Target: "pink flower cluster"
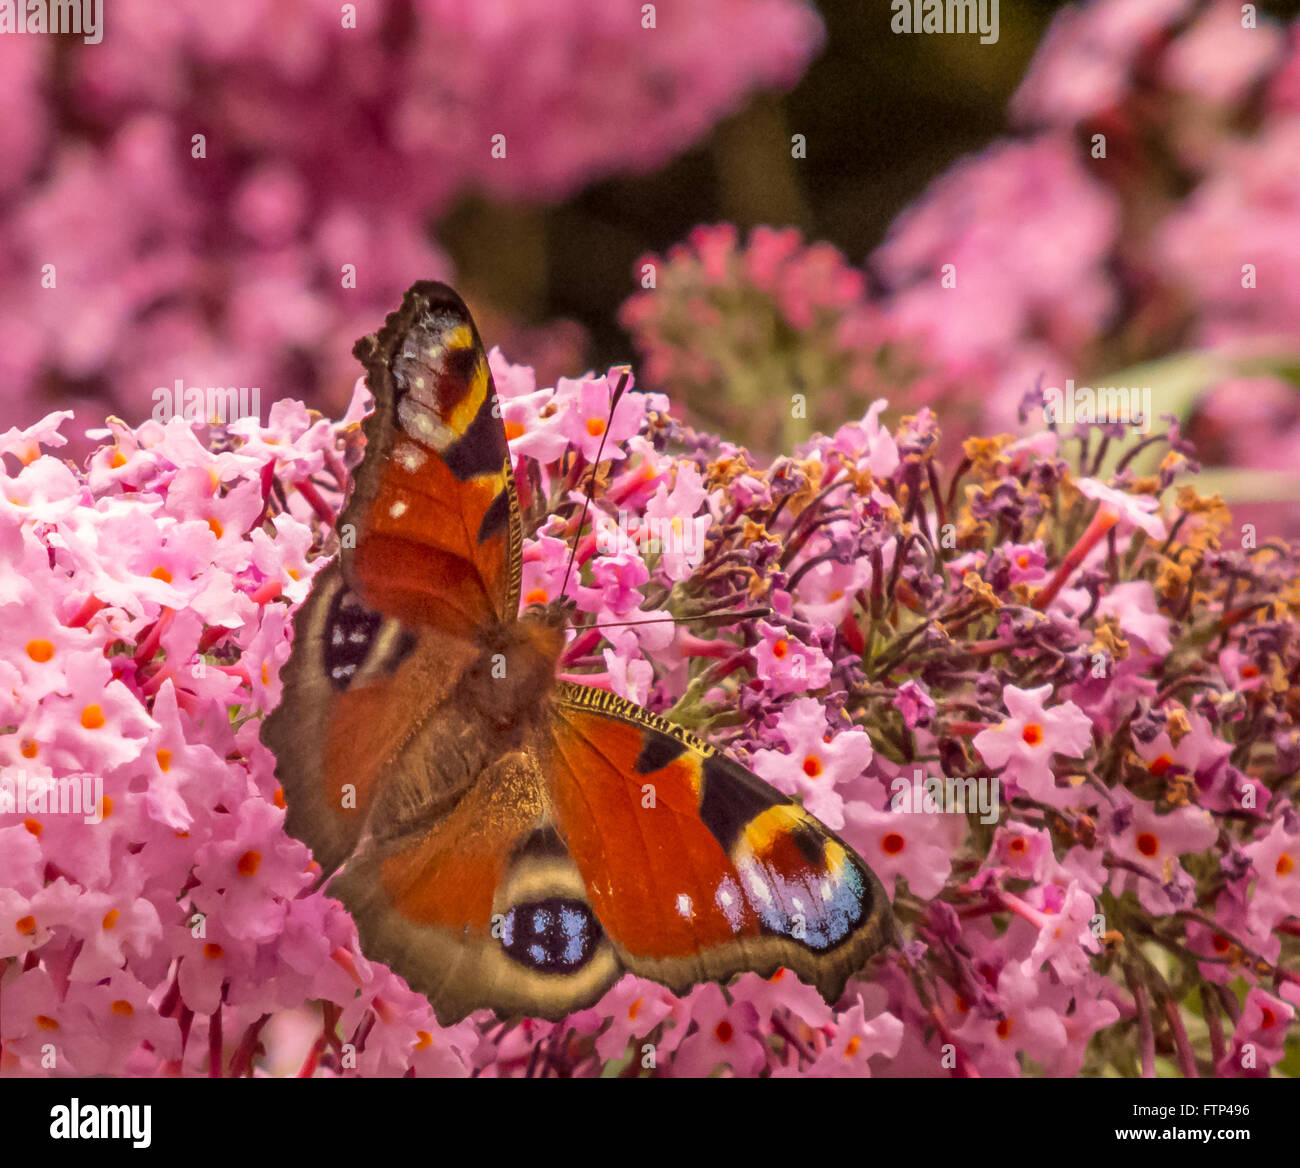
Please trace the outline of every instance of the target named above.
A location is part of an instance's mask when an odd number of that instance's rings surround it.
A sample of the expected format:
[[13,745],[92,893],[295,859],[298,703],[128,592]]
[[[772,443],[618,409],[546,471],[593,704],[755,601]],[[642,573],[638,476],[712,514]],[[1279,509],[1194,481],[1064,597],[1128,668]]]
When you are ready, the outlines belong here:
[[754,228],[743,247],[733,224],[696,226],[685,243],[673,246],[664,257],[648,255],[639,260],[638,275],[645,290],[625,301],[619,318],[643,356],[643,374],[649,384],[670,392],[702,424],[743,437],[752,447],[770,454],[788,448],[818,428],[830,428],[864,401],[897,390],[925,399],[937,396],[930,371],[901,327],[894,327],[868,298],[865,277],[827,242],[805,245],[797,229]]
[[1300,192],[1294,160],[1300,148],[1300,23],[1284,26],[1228,0],[1197,6],[1186,0],[1094,0],[1060,12],[1010,107],[1021,134],[957,162],[899,216],[868,262],[871,284],[823,242],[804,247],[793,232],[756,229],[742,249],[730,227],[700,228],[663,260],[649,256],[657,282],[625,303],[622,317],[641,353],[646,379],[712,425],[768,451],[801,434],[791,395],[808,394],[807,417],[826,428],[878,392],[903,407],[927,404],[944,413],[950,441],[966,423],[981,430],[1011,427],[1027,388],[1114,385],[1130,370],[1156,393],[1156,412],[1179,412],[1209,463],[1290,472],[1290,482],[1265,497],[1294,496],[1300,445],[1300,401],[1293,374],[1300,345]]
[[45,408],[111,402],[134,422],[150,415],[153,390],[175,384],[259,387],[268,402],[292,393],[342,409],[336,390],[352,381],[348,347],[415,279],[450,275],[449,262],[429,239],[429,227],[458,199],[477,189],[510,200],[554,200],[610,173],[651,168],[688,146],[759,88],[793,85],[821,42],[821,23],[804,0],[661,0],[653,6],[526,0],[418,0],[405,4],[340,4],[333,0],[215,5],[203,0],[114,0],[101,45],[64,44],[52,37],[5,37],[0,53],[0,385],[16,418]]
[[927,409],[891,432],[878,419],[884,405],[762,468],[736,447],[674,421],[661,394],[628,393],[613,416],[589,526],[577,527],[615,372],[545,386],[495,352],[490,355],[527,519],[523,603],[555,597],[577,537],[576,614],[563,673],[628,696],[707,736],[807,806],[860,852],[888,888],[905,938],[830,1005],[788,973],[699,987],[681,998],[629,974],[594,1007],[559,1023],[502,1024],[483,1014],[445,1030],[401,980],[360,953],[352,919],[319,889],[310,853],[289,836],[258,720],[277,703],[293,608],[307,594],[360,449],[363,390],[338,424],[281,401],[268,418],[197,431],[182,421],[109,426],[83,472],[58,459],[66,413],[0,435],[6,470],[0,485],[0,798],[16,801],[0,823],[0,1072],[27,1074],[801,1075],[1099,1073],[1265,1074],[1281,1060],[1300,997],[1300,822],[1288,784],[1300,763],[1300,548],[1242,540],[1219,501],[1177,481],[1196,468],[1177,429],[1146,439],[1166,452],[1154,476],[1102,472],[1105,445],[1055,432],[968,441],[954,470],[936,461],[937,422]]

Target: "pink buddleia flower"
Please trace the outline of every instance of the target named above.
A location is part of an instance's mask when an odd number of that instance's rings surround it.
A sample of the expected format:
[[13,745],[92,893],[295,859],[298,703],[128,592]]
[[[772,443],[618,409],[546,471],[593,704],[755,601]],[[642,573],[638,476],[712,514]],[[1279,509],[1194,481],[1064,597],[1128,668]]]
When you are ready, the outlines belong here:
[[784,748],[760,751],[752,754],[750,763],[754,772],[785,793],[800,796],[805,807],[834,830],[842,829],[844,822],[844,790],[862,774],[873,755],[869,736],[858,728],[834,733],[828,728],[823,708],[817,700],[804,698],[791,702],[779,716],[772,733],[784,742]]
[[745,1000],[728,1005],[722,990],[715,984],[709,983],[697,987],[686,1000],[695,1030],[682,1041],[672,1060],[674,1077],[700,1077],[709,1075],[721,1066],[727,1066],[736,1076],[753,1077],[766,1063],[766,1049],[757,1031],[758,1015],[754,1006]]
[[[868,1020],[865,1016],[866,1004],[859,998],[858,1002],[838,1016],[834,1037],[817,1059],[802,1073],[812,1077],[871,1077],[870,1060],[873,1056],[896,1057],[902,1044],[904,1025],[900,1019],[886,1012],[878,1014]],[[774,1077],[791,1073],[787,1068],[774,1073]]]
[[1271,932],[1283,919],[1300,916],[1300,832],[1288,829],[1283,820],[1276,820],[1266,834],[1243,847],[1243,851],[1251,860],[1257,879],[1250,898],[1248,911],[1251,919],[1260,930]]
[[830,681],[831,663],[818,647],[794,641],[784,630],[760,619],[756,625],[761,638],[754,651],[758,676],[765,684],[768,693],[775,697],[818,689]]
[[1157,914],[1174,912],[1188,902],[1193,892],[1192,881],[1180,864],[1179,857],[1186,853],[1202,851],[1216,840],[1217,830],[1208,812],[1195,807],[1184,807],[1159,816],[1152,804],[1131,798],[1117,812],[1118,822],[1113,831],[1112,852],[1128,866],[1113,870],[1110,884],[1117,892],[1129,889],[1136,891],[1139,901],[1147,911]]
[[1067,701],[1049,710],[1045,703],[1052,693],[1050,685],[1026,691],[1010,685],[1002,692],[1009,717],[997,726],[980,732],[972,742],[986,763],[1003,772],[1003,777],[1034,797],[1049,802],[1064,803],[1082,797],[1082,792],[1058,789],[1051,763],[1055,753],[1081,759],[1091,746],[1091,722],[1073,702]]
[[1060,1012],[1048,1000],[1051,996],[1049,983],[1028,975],[1015,963],[1009,963],[1002,968],[997,978],[998,1016],[982,1017],[973,1013],[956,1033],[963,1042],[975,1044],[979,1047],[975,1060],[982,1074],[1016,1078],[1021,1072],[1019,1057],[1023,1055],[1041,1064],[1061,1056],[1069,1040]]
[[705,552],[705,537],[714,520],[709,514],[697,515],[697,511],[707,502],[708,495],[703,486],[698,469],[688,462],[679,466],[671,492],[661,481],[654,496],[645,504],[645,515],[658,533],[662,569],[670,580],[675,582],[687,579],[703,560]]
[[632,1042],[634,1059],[639,1056],[636,1040],[646,1038],[673,1014],[677,1002],[672,995],[658,984],[627,974],[608,991],[594,1009],[573,1014],[568,1021],[580,1030],[599,1031],[595,1051],[606,1061],[621,1057]]
[[1296,1015],[1295,1007],[1255,986],[1248,991],[1245,1002],[1233,1033],[1231,1047],[1217,1063],[1215,1072],[1226,1077],[1267,1077],[1285,1054],[1284,1045],[1289,1027]]
[[1089,957],[1100,951],[1101,945],[1092,930],[1093,919],[1098,913],[1096,900],[1076,883],[1072,883],[1060,896],[1043,895],[1042,914],[1038,921],[1039,933],[1032,952],[1021,965],[1025,973],[1033,976],[1047,963],[1064,984],[1080,982],[1090,970]]
[[957,842],[954,838],[955,828],[959,826],[955,816],[905,813],[879,810],[864,802],[853,801],[845,804],[845,838],[861,855],[891,893],[898,877],[902,876],[917,895],[928,898],[937,894],[950,876],[953,852]]
[[594,461],[603,444],[602,459],[623,459],[627,454],[620,447],[641,428],[645,406],[643,395],[625,393],[610,416],[611,397],[617,382],[612,374],[602,378],[588,378],[577,381],[561,378],[555,389],[555,402],[559,411],[557,430],[587,461]]

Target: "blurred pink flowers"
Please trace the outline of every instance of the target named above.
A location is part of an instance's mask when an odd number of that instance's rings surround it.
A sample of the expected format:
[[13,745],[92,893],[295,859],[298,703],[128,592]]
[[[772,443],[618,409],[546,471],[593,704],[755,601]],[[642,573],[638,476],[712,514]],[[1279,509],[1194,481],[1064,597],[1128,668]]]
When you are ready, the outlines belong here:
[[114,0],[104,43],[59,55],[47,38],[4,38],[0,60],[0,389],[14,417],[35,415],[45,403],[112,402],[135,423],[147,416],[153,388],[174,383],[260,387],[270,401],[290,393],[342,408],[340,389],[351,381],[348,347],[415,279],[450,275],[450,263],[430,241],[429,228],[458,198],[479,189],[504,199],[554,200],[608,174],[654,168],[693,143],[757,89],[793,85],[821,43],[821,21],[802,0],[659,0],[650,19],[639,4],[589,5],[541,0],[418,0],[410,4],[343,5],[327,0],[221,6],[185,0],[161,8],[147,0]]
[[[1277,500],[1300,492],[1294,469],[1300,442],[1300,397],[1294,373],[1300,348],[1300,190],[1294,159],[1300,148],[1300,24],[1287,28],[1227,0],[1197,7],[1184,0],[1098,0],[1059,12],[1010,107],[1020,134],[956,162],[898,217],[862,271],[824,242],[805,243],[794,230],[754,229],[744,245],[730,225],[700,227],[663,257],[646,256],[635,273],[645,288],[626,301],[621,316],[643,358],[643,376],[706,423],[770,452],[839,422],[879,393],[904,409],[926,404],[943,411],[950,443],[964,427],[1014,429],[1021,400],[1034,386],[1109,385],[1130,374],[1152,389],[1155,414],[1177,413],[1210,464],[1288,472],[1289,479],[1242,485],[1243,498]],[[1295,515],[1272,513],[1269,524],[1291,531]]]

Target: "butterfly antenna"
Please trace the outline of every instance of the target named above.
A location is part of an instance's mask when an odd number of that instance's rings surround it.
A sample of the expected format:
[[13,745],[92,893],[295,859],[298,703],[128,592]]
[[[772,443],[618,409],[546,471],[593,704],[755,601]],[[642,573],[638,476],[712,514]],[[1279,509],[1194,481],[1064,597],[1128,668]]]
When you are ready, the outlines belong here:
[[581,627],[579,631],[584,632],[590,629],[601,629],[661,623],[685,624],[712,621],[719,624],[732,624],[744,620],[762,618],[770,615],[772,609],[765,607],[744,610],[699,614],[694,616],[649,618],[645,620],[601,623]]
[[593,497],[598,471],[604,447],[616,408],[624,392],[631,373],[630,366],[614,367],[621,371],[621,376],[612,394],[608,417],[603,431],[595,460],[592,467],[581,516],[573,537],[570,555],[559,597],[565,597],[579,541]]

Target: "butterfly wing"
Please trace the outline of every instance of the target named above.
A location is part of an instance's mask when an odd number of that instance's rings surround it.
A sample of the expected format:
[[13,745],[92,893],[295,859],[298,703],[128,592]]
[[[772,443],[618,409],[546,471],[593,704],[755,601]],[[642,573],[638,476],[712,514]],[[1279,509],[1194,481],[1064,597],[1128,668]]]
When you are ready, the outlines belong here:
[[504,433],[483,348],[465,304],[443,284],[415,284],[381,331],[356,345],[376,402],[365,424],[366,452],[338,527],[343,547],[338,561],[322,570],[294,621],[294,648],[283,673],[283,701],[263,723],[262,741],[276,753],[290,832],[307,843],[356,921],[364,952],[389,964],[429,998],[445,1024],[479,1007],[558,1018],[596,999],[618,974],[618,961],[589,908],[582,879],[554,832],[547,792],[525,726],[508,726],[512,697],[501,692],[501,719],[489,719],[465,694],[484,691],[484,630],[514,622],[518,610],[520,519]]
[[433,712],[446,707],[472,665],[476,654],[469,642],[435,633],[414,631],[363,604],[348,584],[337,561],[319,572],[308,598],[295,615],[293,650],[282,672],[282,702],[262,723],[261,740],[276,755],[276,773],[285,797],[287,831],[309,845],[325,873],[331,873],[353,852],[382,795],[387,793],[386,815],[397,821],[410,815],[402,808],[417,801],[423,784],[431,801],[449,796],[438,784],[439,775],[422,768],[406,747],[427,727]]
[[820,822],[750,772],[676,725],[605,691],[563,683],[553,705],[548,775],[558,828],[584,880],[592,908],[624,967],[682,992],[700,980],[722,980],[747,969],[766,976],[785,966],[835,1002],[848,978],[893,937],[893,918],[883,886],[864,862]]
[[351,860],[330,888],[353,912],[365,954],[398,970],[411,986],[428,997],[442,1025],[450,1025],[475,1010],[488,1007],[502,1017],[525,1015],[557,1020],[596,1001],[622,972],[616,954],[597,922],[581,876],[556,834],[536,754],[526,751],[501,756],[453,809],[426,832],[386,842],[377,841]]
[[383,329],[358,341],[353,353],[365,364],[376,407],[364,424],[367,446],[350,502],[340,518],[343,569],[348,582],[367,606],[409,624],[441,629],[460,636],[487,623],[513,620],[517,614],[520,578],[521,519],[505,432],[486,355],[468,308],[453,290],[437,282],[419,282],[406,292],[400,309],[389,315]]

